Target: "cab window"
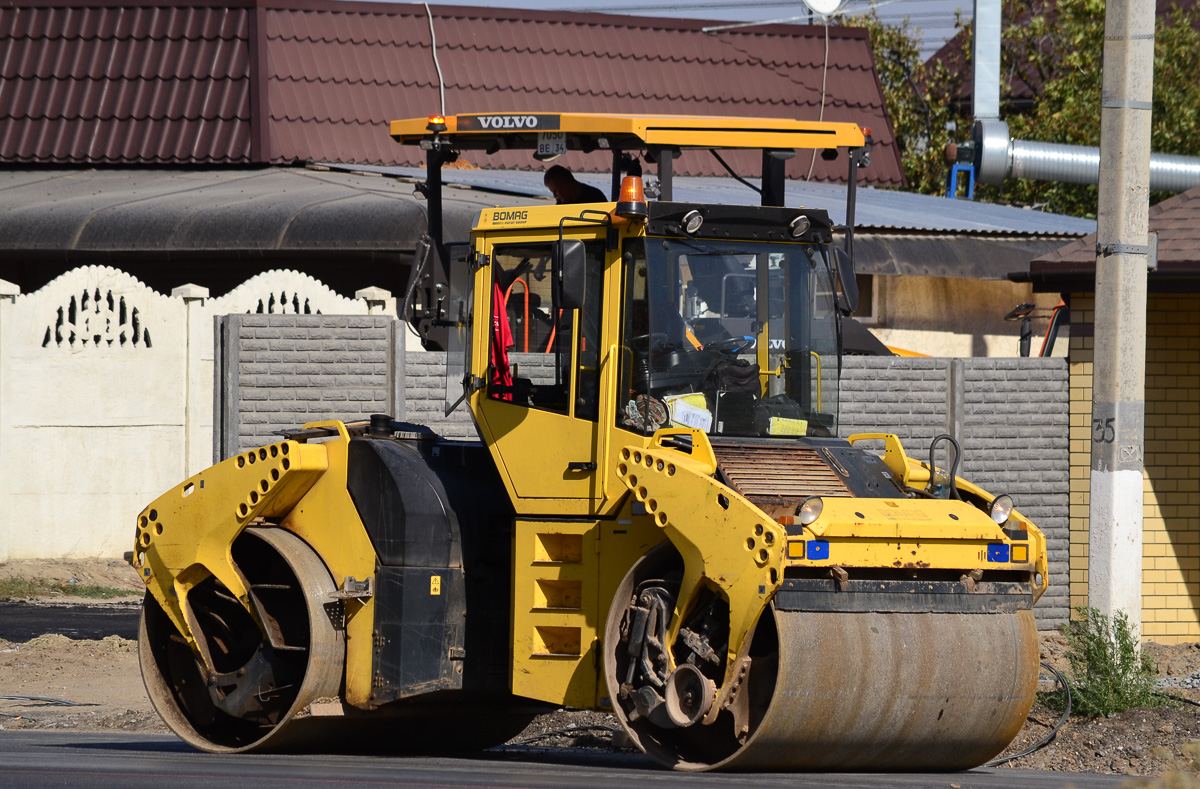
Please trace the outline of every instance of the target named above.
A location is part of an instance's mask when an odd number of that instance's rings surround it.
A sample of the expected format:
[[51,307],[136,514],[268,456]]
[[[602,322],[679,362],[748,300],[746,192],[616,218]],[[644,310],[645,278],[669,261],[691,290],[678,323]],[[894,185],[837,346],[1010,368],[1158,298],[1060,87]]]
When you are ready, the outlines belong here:
[[603,241],[586,241],[588,285],[586,305],[578,311],[579,323],[577,327],[575,311],[560,308],[557,291],[558,273],[552,266],[550,243],[497,245],[492,253],[492,316],[489,328],[489,363],[487,387],[488,398],[562,414],[570,414],[573,376],[575,379],[575,417],[594,420],[598,418],[598,365]]

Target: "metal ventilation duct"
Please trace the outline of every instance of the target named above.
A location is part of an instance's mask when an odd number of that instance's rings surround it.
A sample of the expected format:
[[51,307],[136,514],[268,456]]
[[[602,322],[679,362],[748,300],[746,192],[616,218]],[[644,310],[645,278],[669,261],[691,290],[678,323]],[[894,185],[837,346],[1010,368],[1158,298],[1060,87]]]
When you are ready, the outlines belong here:
[[[978,119],[973,126],[972,137],[975,144],[976,176],[979,183],[999,185],[1009,177],[1082,184],[1097,184],[1099,177],[1100,148],[1011,139],[1006,122],[993,119]],[[1153,153],[1150,160],[1150,190],[1155,191],[1181,192],[1200,185],[1200,157]]]

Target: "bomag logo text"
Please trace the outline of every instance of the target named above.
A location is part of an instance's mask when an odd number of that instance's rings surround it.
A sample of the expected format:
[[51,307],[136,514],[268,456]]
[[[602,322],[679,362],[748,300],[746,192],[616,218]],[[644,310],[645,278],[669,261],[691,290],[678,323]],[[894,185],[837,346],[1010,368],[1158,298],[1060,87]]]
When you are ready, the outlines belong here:
[[495,115],[493,116],[479,116],[478,121],[482,129],[531,129],[537,127],[539,121],[536,115]]
[[494,211],[493,222],[507,222],[526,221],[528,218],[528,210],[510,210],[508,211]]

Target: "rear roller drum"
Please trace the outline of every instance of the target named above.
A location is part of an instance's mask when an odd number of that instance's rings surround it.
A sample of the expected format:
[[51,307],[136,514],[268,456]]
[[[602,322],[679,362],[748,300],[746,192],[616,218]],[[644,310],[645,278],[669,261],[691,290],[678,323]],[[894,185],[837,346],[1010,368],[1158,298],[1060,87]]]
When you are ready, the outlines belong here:
[[284,748],[320,737],[325,720],[296,716],[317,698],[339,696],[344,656],[344,635],[335,629],[324,607],[335,587],[323,563],[301,539],[282,529],[247,529],[234,543],[232,554],[260,608],[272,638],[264,637],[255,621],[216,579],[211,577],[188,594],[196,625],[213,658],[215,673],[208,675],[154,598],[146,595],[139,633],[139,659],[149,698],[168,726],[189,745],[209,752],[235,752]]
[[1034,700],[1037,678],[1037,634],[1031,610],[998,614],[840,612],[800,612],[766,609],[733,673],[735,692],[712,709],[712,687],[719,687],[725,671],[728,614],[720,597],[710,595],[687,613],[673,652],[674,671],[662,646],[683,568],[675,550],[665,545],[646,555],[632,568],[617,591],[607,619],[604,644],[605,675],[614,710],[633,741],[655,760],[679,770],[955,770],[976,767],[1002,751],[1019,731]]

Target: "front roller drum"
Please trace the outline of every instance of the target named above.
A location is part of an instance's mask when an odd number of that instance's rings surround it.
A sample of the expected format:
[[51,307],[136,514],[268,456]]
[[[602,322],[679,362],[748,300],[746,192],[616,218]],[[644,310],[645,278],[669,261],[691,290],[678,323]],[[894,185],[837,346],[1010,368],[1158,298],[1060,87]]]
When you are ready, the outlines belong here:
[[235,752],[291,749],[322,741],[337,726],[329,719],[302,715],[317,698],[338,698],[342,679],[345,649],[343,632],[335,628],[325,608],[336,588],[321,560],[305,542],[284,529],[247,529],[233,545],[233,558],[247,580],[273,638],[264,637],[254,620],[213,577],[191,591],[188,599],[200,630],[195,637],[206,639],[217,670],[209,677],[152,595],[146,595],[139,631],[139,661],[149,698],[166,724],[189,745],[208,752]]
[[679,770],[957,770],[975,767],[999,754],[1019,732],[1034,701],[1038,672],[1038,640],[1032,610],[996,614],[912,612],[797,612],[768,607],[756,627],[740,687],[744,712],[736,726],[730,709],[723,709],[710,724],[687,722],[699,715],[639,714],[629,682],[628,610],[638,588],[647,588],[656,576],[668,576],[671,569],[652,553],[635,565],[615,596],[606,631],[605,671],[616,714],[635,743],[655,760]]

